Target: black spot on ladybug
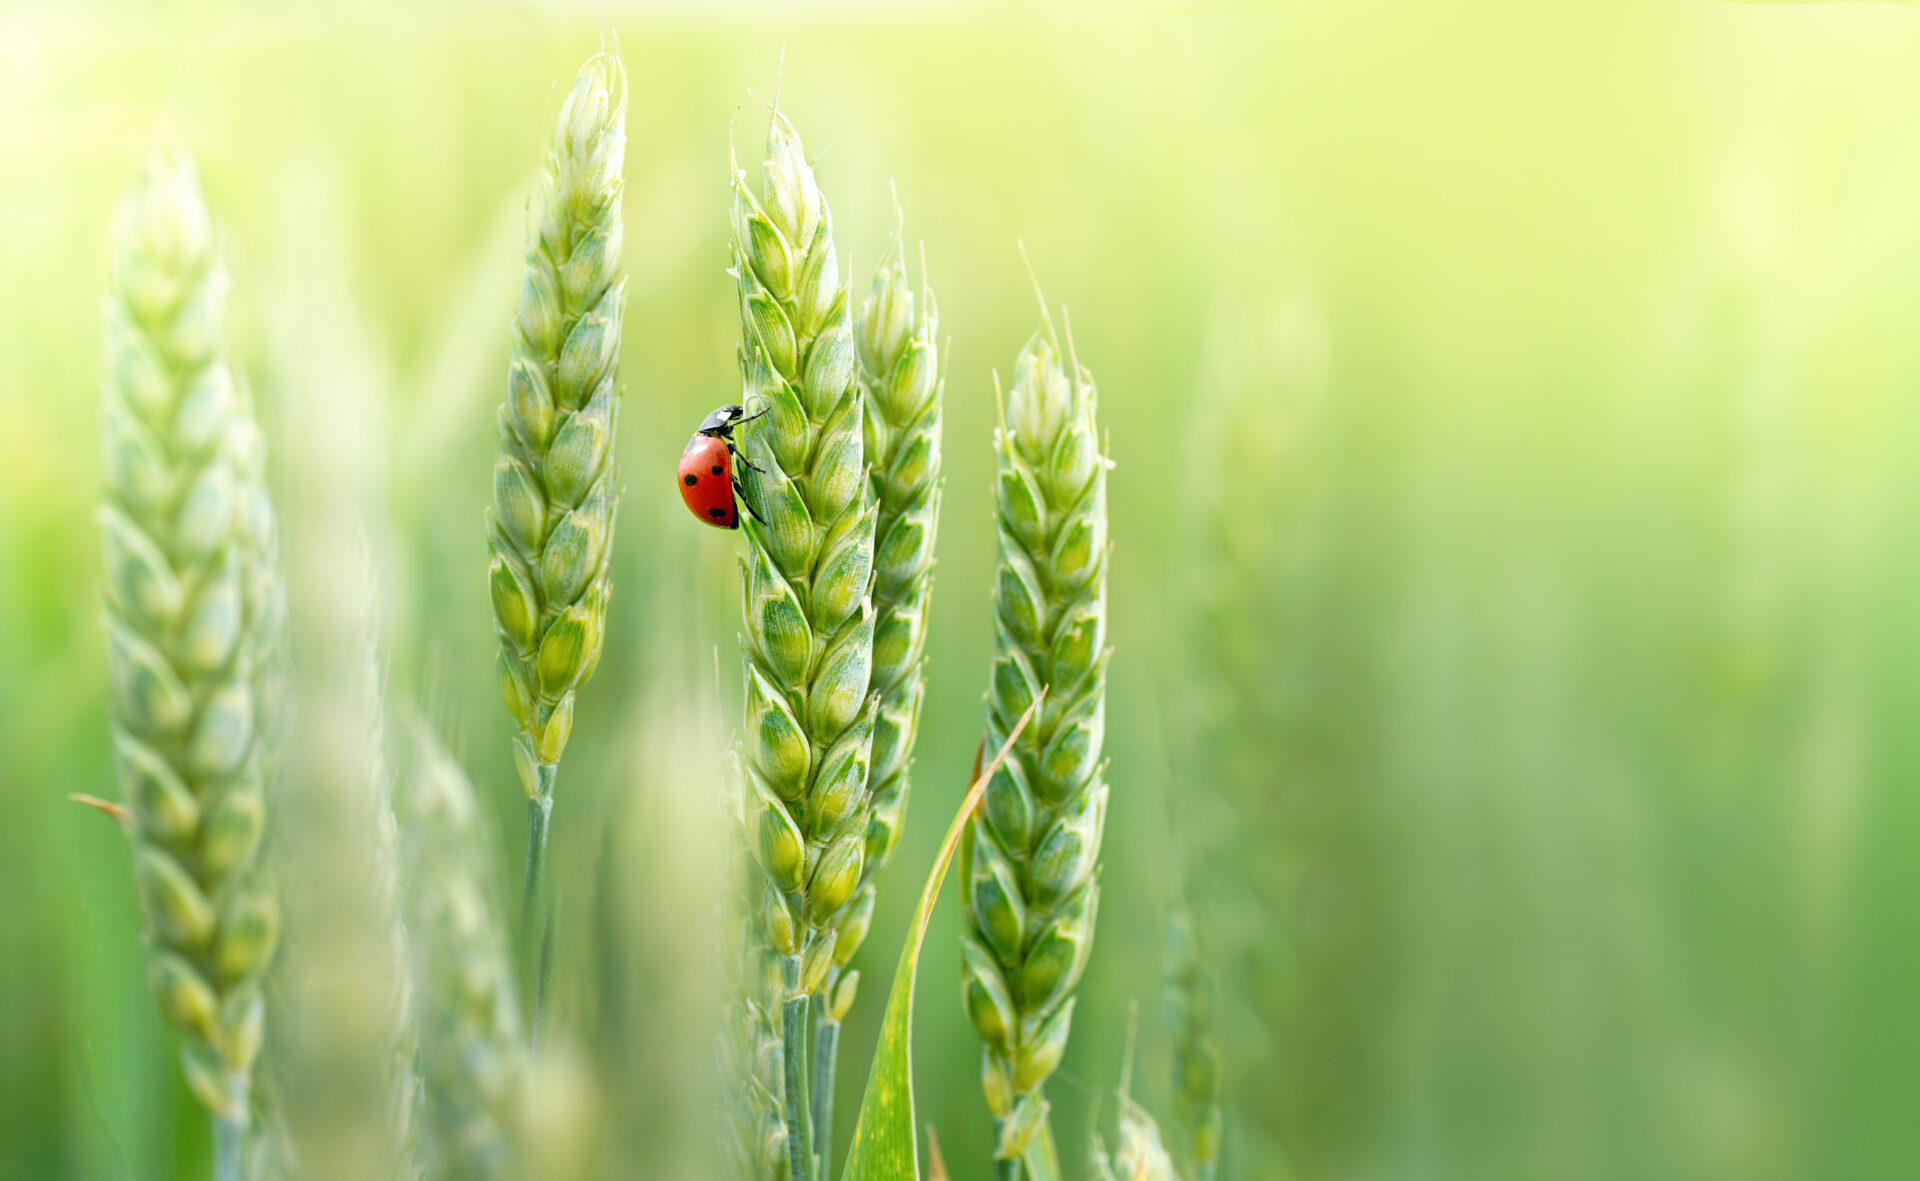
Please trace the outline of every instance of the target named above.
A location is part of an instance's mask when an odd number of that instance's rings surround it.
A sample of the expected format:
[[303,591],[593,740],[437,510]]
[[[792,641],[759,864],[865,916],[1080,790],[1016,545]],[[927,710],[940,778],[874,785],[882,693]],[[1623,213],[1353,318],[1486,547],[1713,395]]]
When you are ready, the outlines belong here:
[[684,483],[689,486],[693,486],[697,484],[698,479],[697,475],[689,474],[684,477]]
[[716,519],[724,518],[726,514],[725,510],[720,508],[708,508],[708,513],[709,517]]
[[716,464],[711,469],[712,474],[717,475],[723,474],[723,466]]

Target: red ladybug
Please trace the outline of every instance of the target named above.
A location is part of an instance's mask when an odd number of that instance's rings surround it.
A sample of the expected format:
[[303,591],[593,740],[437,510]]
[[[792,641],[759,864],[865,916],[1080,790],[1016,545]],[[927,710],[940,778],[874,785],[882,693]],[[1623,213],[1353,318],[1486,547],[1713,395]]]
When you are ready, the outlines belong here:
[[762,471],[737,450],[731,434],[740,424],[762,417],[767,411],[745,417],[740,405],[726,405],[715,410],[707,416],[683,452],[678,469],[680,492],[690,511],[703,522],[718,528],[735,529],[739,523],[736,503],[744,505],[757,521],[760,517],[747,502],[733,473],[734,458],[755,472]]

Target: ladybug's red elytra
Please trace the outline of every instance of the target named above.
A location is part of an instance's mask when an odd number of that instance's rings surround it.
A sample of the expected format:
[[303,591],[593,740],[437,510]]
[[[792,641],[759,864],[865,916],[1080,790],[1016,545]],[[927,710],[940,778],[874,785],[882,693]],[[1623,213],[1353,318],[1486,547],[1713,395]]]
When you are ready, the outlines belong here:
[[757,472],[762,471],[739,452],[733,441],[733,430],[742,423],[761,417],[767,411],[745,417],[741,406],[729,404],[716,409],[707,416],[684,450],[678,466],[678,477],[681,495],[692,514],[704,523],[719,528],[736,529],[739,523],[737,506],[743,506],[759,521],[759,515],[746,500],[733,472],[733,459]]

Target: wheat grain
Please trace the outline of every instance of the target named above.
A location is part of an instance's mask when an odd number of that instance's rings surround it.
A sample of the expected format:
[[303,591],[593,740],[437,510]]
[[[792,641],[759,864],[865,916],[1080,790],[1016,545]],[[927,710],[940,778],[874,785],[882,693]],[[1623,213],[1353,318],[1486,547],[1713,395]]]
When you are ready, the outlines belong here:
[[747,409],[765,416],[741,426],[744,492],[752,514],[743,526],[749,542],[742,577],[746,698],[743,770],[749,843],[768,882],[759,922],[783,961],[783,1085],[792,1173],[800,1181],[813,1176],[816,1165],[808,1126],[806,998],[823,992],[841,930],[857,920],[848,904],[862,880],[869,814],[868,775],[877,703],[869,693],[875,623],[871,601],[877,508],[867,476],[848,291],[839,274],[828,207],[791,122],[775,110],[768,135],[761,196],[755,198],[736,163],[733,169],[733,257],[743,331],[739,360]]
[[402,805],[408,875],[407,910],[413,938],[416,994],[422,998],[420,1059],[428,1092],[426,1122],[435,1176],[450,1181],[486,1181],[517,1176],[513,1139],[526,1067],[515,985],[504,926],[487,868],[497,862],[469,777],[427,722],[416,717],[410,725],[415,757]]
[[1042,1086],[1058,1065],[1068,1039],[1076,985],[1091,947],[1098,893],[1095,871],[1108,794],[1101,755],[1106,682],[1107,460],[1097,440],[1097,396],[1091,373],[1062,351],[1043,300],[1043,328],[1030,339],[1016,363],[1013,385],[996,432],[998,561],[994,600],[995,654],[988,694],[986,744],[997,746],[1045,686],[1051,695],[991,782],[961,850],[960,877],[968,922],[962,945],[965,1010],[985,1044],[982,1081],[997,1127],[996,1157],[1003,1177],[1018,1177],[1020,1158],[1048,1117]]
[[274,948],[280,911],[256,869],[266,807],[270,739],[281,711],[276,681],[285,619],[284,590],[276,570],[276,520],[264,486],[264,449],[248,394],[224,353],[226,279],[192,162],[182,147],[162,141],[151,149],[114,223],[111,288],[104,307],[105,611],[116,760],[149,937],[150,982],[164,1014],[184,1036],[183,1061],[192,1092],[217,1117],[218,1169],[237,1170],[248,1113],[251,1073],[265,1029],[260,979]]

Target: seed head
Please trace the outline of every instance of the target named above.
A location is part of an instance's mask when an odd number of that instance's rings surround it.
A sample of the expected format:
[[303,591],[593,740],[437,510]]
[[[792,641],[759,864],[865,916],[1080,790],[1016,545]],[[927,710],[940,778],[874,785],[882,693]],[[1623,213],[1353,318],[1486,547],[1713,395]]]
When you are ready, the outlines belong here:
[[574,695],[591,675],[603,644],[611,590],[610,558],[619,494],[613,450],[620,403],[617,375],[626,281],[619,276],[626,100],[625,70],[617,57],[601,52],[582,66],[559,114],[539,185],[529,206],[525,268],[505,401],[498,416],[500,442],[488,528],[492,557],[488,578],[499,640],[502,695],[519,729],[515,756],[529,797],[551,791],[552,773],[571,735]]
[[970,934],[962,946],[965,1009],[985,1045],[984,1084],[1000,1129],[997,1157],[1011,1160],[1023,1154],[1045,1115],[1039,1088],[1057,1067],[1069,1036],[1075,988],[1091,951],[1098,896],[1097,861],[1108,793],[1101,756],[1107,659],[1105,585],[1108,554],[1105,490],[1109,462],[1099,449],[1093,376],[1062,352],[1049,316],[1019,357],[997,437],[998,561],[994,598],[995,657],[989,680],[986,743],[997,746],[1045,686],[1050,696],[990,783],[961,850],[960,875]]

